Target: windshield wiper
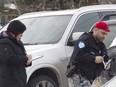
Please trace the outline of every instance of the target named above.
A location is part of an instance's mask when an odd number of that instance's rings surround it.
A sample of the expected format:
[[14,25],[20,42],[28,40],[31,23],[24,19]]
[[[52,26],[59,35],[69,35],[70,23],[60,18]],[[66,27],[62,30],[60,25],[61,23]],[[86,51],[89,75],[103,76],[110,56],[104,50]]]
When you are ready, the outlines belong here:
[[33,45],[44,44],[55,44],[57,42],[36,42],[34,43],[24,43],[24,45]]
[[24,45],[38,45],[38,43],[24,43]]

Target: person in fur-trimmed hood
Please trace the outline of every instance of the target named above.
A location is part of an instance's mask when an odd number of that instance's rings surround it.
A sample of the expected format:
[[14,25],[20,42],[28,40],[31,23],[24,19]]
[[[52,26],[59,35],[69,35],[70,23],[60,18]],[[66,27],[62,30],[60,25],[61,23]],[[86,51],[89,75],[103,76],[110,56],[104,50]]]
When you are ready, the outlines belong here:
[[22,37],[25,30],[26,30],[26,27],[21,21],[15,20],[11,22],[10,22],[9,26],[8,24],[7,30],[2,32],[0,35],[0,87],[27,87],[26,84],[26,77],[27,79],[25,67],[30,66],[31,64],[31,62],[29,62],[32,58],[31,54],[27,55],[25,51],[25,49],[22,42],[21,41],[21,37]]

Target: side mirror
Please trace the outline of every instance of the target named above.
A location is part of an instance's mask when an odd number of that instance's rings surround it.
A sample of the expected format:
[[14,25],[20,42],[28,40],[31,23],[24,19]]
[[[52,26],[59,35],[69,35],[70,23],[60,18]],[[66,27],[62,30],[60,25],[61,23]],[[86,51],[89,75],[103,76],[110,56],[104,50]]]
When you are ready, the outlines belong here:
[[70,38],[73,38],[69,40],[68,45],[70,46],[74,46],[79,37],[85,32],[75,32],[71,35],[73,36]]

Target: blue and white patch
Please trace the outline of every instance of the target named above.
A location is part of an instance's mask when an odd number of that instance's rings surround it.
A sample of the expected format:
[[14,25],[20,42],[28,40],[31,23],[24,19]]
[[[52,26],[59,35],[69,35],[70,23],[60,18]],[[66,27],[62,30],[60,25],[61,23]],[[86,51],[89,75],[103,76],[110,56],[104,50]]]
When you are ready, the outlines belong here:
[[85,47],[85,43],[82,41],[80,41],[78,45],[79,48],[84,48]]

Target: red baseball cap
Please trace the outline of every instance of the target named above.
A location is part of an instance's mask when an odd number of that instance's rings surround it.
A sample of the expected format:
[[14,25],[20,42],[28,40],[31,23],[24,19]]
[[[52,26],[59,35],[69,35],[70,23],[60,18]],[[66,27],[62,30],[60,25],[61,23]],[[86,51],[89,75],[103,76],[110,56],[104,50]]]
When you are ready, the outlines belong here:
[[110,30],[108,24],[102,21],[100,21],[95,24],[95,28],[101,29],[106,31],[109,32],[110,32]]

